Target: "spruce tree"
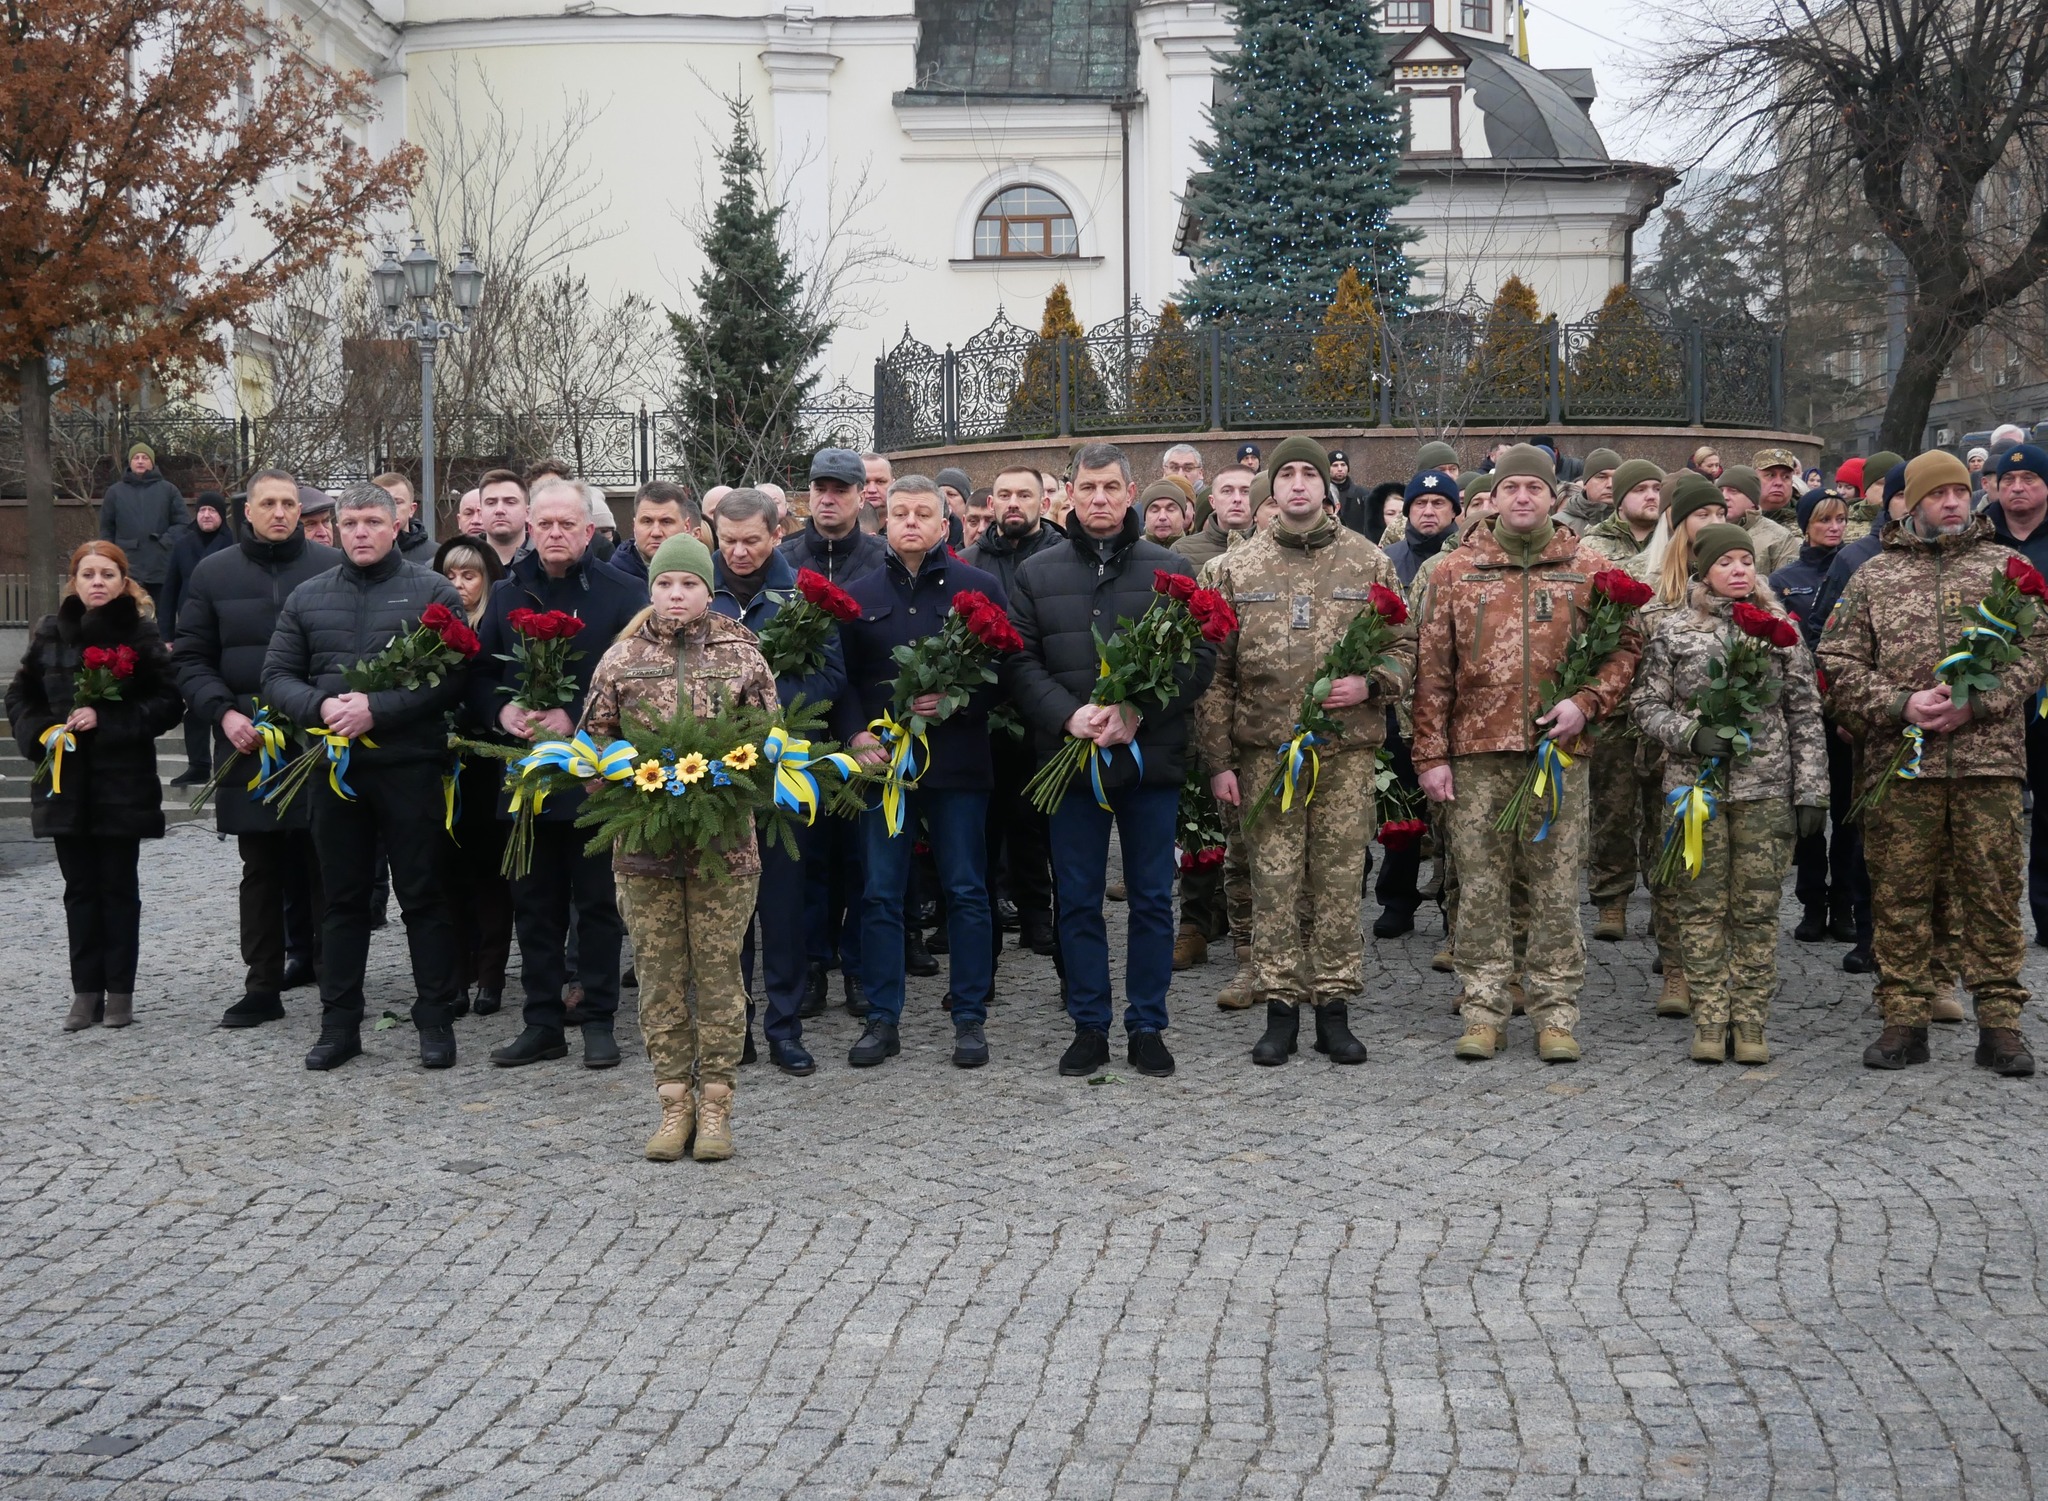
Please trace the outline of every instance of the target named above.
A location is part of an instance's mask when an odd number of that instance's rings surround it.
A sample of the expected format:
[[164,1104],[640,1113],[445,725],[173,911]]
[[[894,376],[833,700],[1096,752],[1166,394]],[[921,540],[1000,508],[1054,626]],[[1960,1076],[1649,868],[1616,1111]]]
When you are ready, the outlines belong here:
[[733,135],[718,155],[723,191],[700,243],[706,265],[694,283],[696,312],[669,314],[680,362],[677,402],[681,442],[689,476],[699,489],[757,479],[783,480],[807,462],[809,446],[799,411],[820,377],[815,365],[834,328],[805,306],[802,282],[779,239],[783,207],[766,199],[762,156],[745,99],[728,99]]
[[1152,423],[1167,423],[1201,417],[1202,369],[1195,342],[1178,305],[1168,300],[1162,307],[1160,318],[1151,343],[1132,380],[1130,407],[1135,418]]
[[1517,275],[1511,275],[1498,292],[1488,314],[1482,342],[1473,356],[1471,373],[1478,381],[1477,399],[1515,411],[1531,408],[1540,410],[1548,389],[1547,340],[1540,303],[1535,291]]
[[1006,409],[1005,428],[1020,435],[1043,435],[1056,431],[1059,412],[1059,342],[1063,336],[1068,344],[1067,396],[1068,412],[1077,418],[1100,415],[1107,406],[1106,392],[1091,357],[1065,282],[1056,283],[1046,299],[1038,339],[1031,345],[1023,361],[1020,378]]
[[1210,319],[1312,318],[1331,303],[1343,270],[1355,265],[1378,308],[1391,315],[1408,310],[1413,265],[1407,251],[1420,231],[1393,223],[1391,213],[1413,195],[1395,181],[1405,135],[1405,111],[1386,83],[1387,67],[1376,5],[1353,0],[1237,0],[1237,51],[1222,71],[1224,101],[1210,111],[1214,140],[1201,148],[1205,169],[1191,185],[1187,205],[1200,223],[1196,273],[1179,299],[1190,312]]
[[1595,315],[1593,329],[1571,364],[1572,400],[1575,410],[1606,415],[1656,414],[1661,407],[1677,407],[1683,402],[1682,357],[1674,339],[1652,319],[1651,314],[1626,283],[1613,286]]
[[1340,409],[1362,421],[1372,420],[1380,379],[1380,365],[1386,329],[1372,298],[1354,267],[1344,270],[1322,322],[1322,332],[1314,339],[1312,365],[1306,395],[1317,406]]

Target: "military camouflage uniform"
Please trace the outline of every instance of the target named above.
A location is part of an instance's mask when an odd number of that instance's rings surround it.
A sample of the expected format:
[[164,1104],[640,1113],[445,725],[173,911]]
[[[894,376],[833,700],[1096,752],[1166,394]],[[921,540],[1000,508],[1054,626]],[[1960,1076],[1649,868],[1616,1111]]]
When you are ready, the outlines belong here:
[[[1588,866],[1588,892],[1595,906],[1602,909],[1626,903],[1636,888],[1638,875],[1646,888],[1655,864],[1661,804],[1657,755],[1646,754],[1627,717],[1619,715],[1601,726],[1595,736],[1589,770],[1591,800]],[[1586,531],[1582,545],[1606,558],[1613,566],[1625,568],[1644,553],[1648,541],[1639,542],[1618,514],[1610,514]]]
[[[1706,826],[1702,869],[1675,882],[1679,939],[1695,1024],[1765,1023],[1776,986],[1777,912],[1791,853],[1794,806],[1825,807],[1828,802],[1828,772],[1817,682],[1811,657],[1803,644],[1771,651],[1783,686],[1779,702],[1762,716],[1749,751],[1725,768],[1715,811]],[[1643,736],[1664,748],[1663,793],[1696,784],[1706,768],[1689,743],[1701,723],[1690,707],[1735,636],[1730,602],[1695,584],[1689,606],[1664,612],[1649,639],[1630,697],[1630,714]],[[1777,601],[1759,584],[1754,603],[1775,610]],[[1659,842],[1669,817],[1660,813]]]
[[[744,1042],[746,996],[740,969],[740,948],[756,902],[761,860],[753,832],[725,850],[668,857],[614,850],[620,908],[633,939],[643,1028],[657,1083],[734,1084]],[[618,736],[629,715],[658,722],[676,715],[684,690],[690,710],[702,719],[716,713],[721,695],[731,703],[771,708],[779,703],[774,680],[750,630],[725,616],[710,614],[681,630],[651,614],[636,630],[607,650],[593,677],[581,726],[602,744]],[[723,863],[722,880],[705,871],[704,861],[716,859]]]
[[1737,523],[1750,533],[1756,545],[1753,554],[1758,576],[1765,578],[1798,560],[1802,540],[1798,534],[1766,516],[1758,509],[1752,509]]
[[[1360,894],[1368,845],[1375,831],[1373,784],[1377,749],[1385,738],[1386,706],[1406,692],[1413,669],[1413,627],[1403,625],[1388,661],[1372,673],[1373,692],[1367,703],[1335,712],[1341,738],[1319,748],[1321,768],[1312,802],[1284,813],[1274,800],[1244,834],[1253,894],[1253,981],[1260,998],[1284,1003],[1344,1001],[1364,988]],[[1197,706],[1198,741],[1207,765],[1234,765],[1245,801],[1273,779],[1277,750],[1291,737],[1301,697],[1328,653],[1363,608],[1375,583],[1400,593],[1398,573],[1379,547],[1327,518],[1305,536],[1275,528],[1214,560],[1215,586],[1235,606],[1241,629],[1219,648],[1215,680]]]
[[[1865,852],[1873,891],[1876,1000],[1886,1025],[1925,1026],[1935,987],[1936,891],[1943,887],[1957,921],[1953,951],[1983,1028],[2015,1028],[2028,995],[2019,978],[2025,939],[2019,916],[2027,843],[2020,788],[2026,772],[2025,717],[2044,676],[2043,626],[2037,624],[1997,692],[1972,696],[1973,717],[1949,735],[1926,735],[1917,779],[1894,778],[1881,804],[1865,814]],[[1860,738],[1858,793],[1884,775],[1899,744],[1908,696],[1937,684],[1933,668],[1962,638],[1966,614],[1988,595],[2014,552],[1994,542],[1990,519],[1979,516],[1960,535],[1926,540],[1909,522],[1886,530],[1883,551],[1856,572],[1828,620],[1819,647],[1831,714]]]
[[[1461,884],[1454,950],[1469,1022],[1504,1027],[1512,1009],[1508,988],[1515,969],[1511,883],[1519,879],[1526,890],[1528,921],[1524,967],[1529,1011],[1542,1027],[1572,1031],[1584,972],[1583,940],[1577,917],[1579,868],[1585,857],[1589,795],[1583,740],[1558,747],[1575,760],[1562,778],[1557,815],[1543,841],[1533,839],[1543,810],[1533,808],[1521,830],[1496,834],[1493,825],[1525,773],[1542,734],[1534,726],[1542,694],[1586,616],[1593,577],[1606,560],[1554,523],[1538,554],[1520,561],[1509,556],[1492,525],[1473,529],[1451,560],[1430,575],[1420,624],[1414,717],[1417,773],[1448,764],[1454,775],[1448,822]],[[1590,686],[1573,696],[1591,724],[1617,708],[1633,673],[1639,645],[1631,629]]]

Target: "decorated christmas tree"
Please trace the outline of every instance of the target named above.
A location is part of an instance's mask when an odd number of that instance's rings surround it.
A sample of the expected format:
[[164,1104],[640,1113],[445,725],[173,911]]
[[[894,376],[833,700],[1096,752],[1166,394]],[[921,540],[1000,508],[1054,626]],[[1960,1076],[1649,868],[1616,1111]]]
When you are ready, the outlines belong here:
[[1140,420],[1164,422],[1201,416],[1202,368],[1195,339],[1179,307],[1170,301],[1164,304],[1150,346],[1132,378],[1131,409]]
[[1021,435],[1048,434],[1057,430],[1060,371],[1060,340],[1063,335],[1067,342],[1068,411],[1077,417],[1102,412],[1106,406],[1105,389],[1090,357],[1066,284],[1060,281],[1048,294],[1037,341],[1031,346],[1024,359],[1020,380],[1009,402],[1005,427]]
[[1190,313],[1211,319],[1311,318],[1330,304],[1344,269],[1355,266],[1378,308],[1391,315],[1408,310],[1413,266],[1407,251],[1420,232],[1394,223],[1391,214],[1413,194],[1395,182],[1405,134],[1405,111],[1386,83],[1387,67],[1376,5],[1304,0],[1237,0],[1237,50],[1219,75],[1221,101],[1210,110],[1213,140],[1201,148],[1205,170],[1191,182],[1187,203],[1201,234],[1191,252],[1198,269],[1179,299]]
[[1354,268],[1347,268],[1338,281],[1336,293],[1323,317],[1322,331],[1315,339],[1306,395],[1311,402],[1366,417],[1373,413],[1381,375],[1380,369],[1385,327],[1371,295]]

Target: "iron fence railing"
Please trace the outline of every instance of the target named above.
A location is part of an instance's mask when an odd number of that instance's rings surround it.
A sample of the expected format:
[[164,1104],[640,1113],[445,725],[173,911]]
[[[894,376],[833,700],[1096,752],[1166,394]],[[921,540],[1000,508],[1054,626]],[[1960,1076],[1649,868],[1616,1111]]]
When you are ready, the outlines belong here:
[[1481,301],[1444,305],[1388,321],[1164,325],[1139,310],[1085,332],[1045,338],[1003,315],[959,346],[937,350],[909,334],[874,366],[874,438],[881,450],[1120,432],[1307,426],[1400,427],[1445,431],[1468,425],[1531,426],[1594,422],[1779,427],[1783,413],[1782,338],[1773,328],[1712,328],[1668,317],[1626,297],[1572,323],[1502,314]]

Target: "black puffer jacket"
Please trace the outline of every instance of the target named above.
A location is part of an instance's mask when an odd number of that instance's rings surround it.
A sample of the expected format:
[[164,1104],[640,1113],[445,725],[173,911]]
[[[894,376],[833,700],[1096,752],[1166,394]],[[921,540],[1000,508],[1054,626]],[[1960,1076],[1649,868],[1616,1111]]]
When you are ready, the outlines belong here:
[[154,468],[141,475],[126,472],[107,487],[99,511],[99,537],[120,546],[128,559],[130,575],[154,594],[167,576],[170,535],[173,528],[190,520],[182,492]]
[[[263,695],[297,726],[320,725],[324,700],[350,691],[342,669],[375,656],[399,634],[416,626],[425,607],[436,601],[465,619],[459,596],[448,579],[405,561],[395,550],[365,569],[347,561],[300,584],[284,603],[263,669]],[[359,739],[353,755],[368,766],[425,760],[447,761],[446,712],[462,698],[467,671],[457,668],[437,686],[414,691],[392,690],[370,693],[374,747]]]
[[155,595],[158,626],[167,644],[176,640],[178,616],[194,570],[207,557],[234,546],[235,538],[225,523],[210,533],[202,532],[195,523],[188,523],[176,529],[169,545],[169,563],[163,586]]
[[836,541],[825,537],[812,522],[807,522],[804,529],[781,543],[777,551],[796,568],[812,570],[843,587],[880,569],[891,554],[882,537],[858,528],[847,538]]
[[33,765],[43,760],[42,734],[68,717],[74,705],[74,683],[86,648],[128,645],[139,655],[136,671],[121,687],[121,699],[97,703],[98,727],[76,734],[77,749],[64,754],[60,795],[44,784],[31,787],[31,824],[36,837],[73,836],[160,838],[165,832],[155,739],[180,721],[182,707],[155,624],[142,618],[134,598],[124,594],[91,611],[74,595],[63,600],[57,612],[40,620],[5,699],[9,723],[21,755]]
[[961,554],[963,561],[1001,580],[1007,594],[1015,598],[1018,571],[1025,560],[1064,543],[1065,535],[1048,521],[1042,521],[1036,531],[1028,537],[1014,540],[1002,534],[997,526],[991,525],[982,535],[982,539]]
[[1770,576],[1768,585],[1800,626],[1808,649],[1816,649],[1824,622],[1816,613],[1816,604],[1839,548],[1823,548],[1809,542],[1803,545],[1796,559]]
[[[192,717],[212,727],[216,767],[235,752],[219,725],[230,709],[254,717],[269,645],[286,600],[301,583],[340,564],[343,556],[335,549],[310,542],[297,530],[286,540],[274,543],[249,535],[231,550],[209,556],[194,570],[184,589],[173,668]],[[245,758],[222,783],[215,796],[217,827],[224,834],[262,833],[307,826],[309,800],[295,799],[282,818],[245,789],[259,763]]]
[[[1078,517],[1070,519],[1063,545],[1033,556],[1019,569],[1010,614],[1026,648],[1006,659],[1005,685],[1033,734],[1034,748],[1041,760],[1048,759],[1066,739],[1065,721],[1087,701],[1101,666],[1092,633],[1114,636],[1121,619],[1135,620],[1161,599],[1153,587],[1158,570],[1189,577],[1194,573],[1186,558],[1141,536],[1136,508],[1126,514],[1123,529],[1105,551],[1082,530]],[[1189,665],[1180,673],[1181,692],[1164,710],[1145,704],[1136,742],[1144,762],[1142,786],[1181,786],[1192,729],[1189,711],[1211,681],[1215,664],[1215,647],[1201,640]],[[1131,784],[1137,765],[1128,755],[1112,754],[1105,765],[1104,788]]]

